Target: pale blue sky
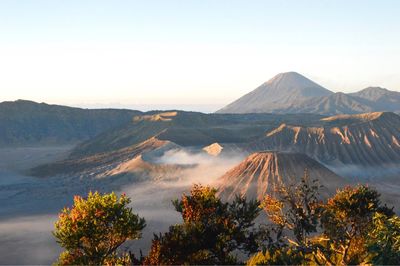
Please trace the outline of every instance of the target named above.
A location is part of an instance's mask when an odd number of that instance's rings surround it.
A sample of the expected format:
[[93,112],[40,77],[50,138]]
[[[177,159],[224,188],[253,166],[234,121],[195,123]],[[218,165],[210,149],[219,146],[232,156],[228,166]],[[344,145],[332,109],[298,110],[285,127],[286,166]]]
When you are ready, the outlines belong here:
[[331,90],[350,92],[369,86],[380,86],[400,91],[400,1],[323,1],[300,0],[286,1],[220,1],[214,0],[182,1],[154,0],[132,1],[86,1],[82,0],[46,1],[0,0],[0,101],[22,98],[55,103],[89,106],[151,106],[169,106],[199,109],[202,104],[211,111],[250,91],[279,72],[296,71],[303,74]]

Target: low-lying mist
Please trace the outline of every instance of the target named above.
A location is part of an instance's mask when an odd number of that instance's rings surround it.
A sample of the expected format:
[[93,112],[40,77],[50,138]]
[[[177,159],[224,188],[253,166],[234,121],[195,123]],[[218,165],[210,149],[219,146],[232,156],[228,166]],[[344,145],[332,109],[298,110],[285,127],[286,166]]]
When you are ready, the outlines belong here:
[[143,183],[129,184],[123,187],[120,192],[126,193],[132,200],[132,206],[135,212],[146,219],[147,226],[144,230],[142,239],[130,242],[129,245],[136,254],[140,248],[146,254],[151,244],[153,233],[158,233],[168,230],[168,226],[181,222],[180,214],[176,212],[172,204],[172,200],[180,198],[183,193],[189,192],[192,185],[196,183],[207,185],[217,186],[219,177],[242,160],[244,156],[212,156],[202,152],[193,152],[181,150],[172,150],[167,152],[161,157],[154,160],[155,163],[162,164],[170,164],[189,165],[192,166],[183,170],[180,176],[174,180],[165,180],[151,181]]
[[[0,211],[0,264],[50,264],[54,262],[61,250],[51,233],[59,211],[66,205],[70,205],[73,194],[82,194],[88,191],[85,187],[96,188],[95,184],[90,185],[89,181],[76,178],[62,178],[56,177],[44,179],[23,176],[9,171],[0,171],[0,197],[5,205]],[[178,198],[184,193],[189,191],[191,186],[196,183],[216,185],[218,177],[241,161],[244,156],[232,156],[226,155],[214,157],[204,152],[198,152],[182,150],[167,151],[163,156],[155,158],[150,162],[160,164],[177,164],[185,166],[177,178],[172,178],[154,180],[150,179],[144,182],[119,183],[117,193],[126,193],[132,200],[131,204],[133,211],[146,219],[147,226],[144,230],[142,239],[128,242],[127,246],[138,255],[139,248],[146,254],[154,234],[168,230],[169,226],[181,221],[180,214],[174,210],[171,200]],[[106,193],[117,189],[112,186],[112,182],[104,182],[110,186],[100,185]],[[4,164],[7,159],[7,153],[0,154]],[[29,156],[29,149],[24,151],[24,156]],[[47,156],[49,150],[43,149],[43,154]],[[92,182],[103,182],[95,178]],[[38,154],[37,149],[34,154]]]
[[350,180],[357,182],[374,182],[378,180],[381,181],[384,179],[396,176],[400,176],[400,166],[393,164],[386,165],[375,166],[353,165],[345,165],[335,166],[327,165],[328,168],[337,174]]
[[62,249],[60,247],[56,242],[51,232],[54,227],[54,223],[57,219],[57,215],[42,215],[38,216],[31,216],[16,218],[0,222],[0,264],[12,264],[17,265],[26,264],[31,265],[36,264],[50,264],[55,261]]

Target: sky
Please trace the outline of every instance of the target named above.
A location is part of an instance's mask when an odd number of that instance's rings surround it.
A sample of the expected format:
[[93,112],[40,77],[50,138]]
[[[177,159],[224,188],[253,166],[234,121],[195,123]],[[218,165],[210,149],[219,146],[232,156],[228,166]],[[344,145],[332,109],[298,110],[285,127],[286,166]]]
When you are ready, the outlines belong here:
[[400,1],[298,0],[287,1],[187,0],[144,0],[140,1],[100,0],[48,0],[0,0],[0,101],[22,99],[85,107],[124,107],[140,109],[169,109],[173,108],[206,111],[214,111],[255,88],[280,72],[295,71],[300,73],[332,91],[353,92],[369,86],[379,86],[400,92]]

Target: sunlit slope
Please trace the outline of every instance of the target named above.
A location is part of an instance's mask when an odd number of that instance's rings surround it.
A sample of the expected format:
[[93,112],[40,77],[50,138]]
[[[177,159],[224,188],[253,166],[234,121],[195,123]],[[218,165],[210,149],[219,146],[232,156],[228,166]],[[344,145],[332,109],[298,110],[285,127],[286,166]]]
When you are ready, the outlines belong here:
[[337,188],[341,187],[347,183],[347,181],[334,173],[316,161],[306,155],[298,153],[279,152],[271,151],[253,153],[239,164],[233,168],[220,178],[219,183],[219,194],[231,200],[237,194],[252,198],[262,199],[267,194],[274,194],[280,186],[294,184],[300,180],[306,169],[309,176],[312,180],[318,179],[320,185],[324,186],[321,190],[325,196],[334,194]]
[[283,124],[273,130],[268,131],[264,137],[253,142],[249,145],[249,149],[255,151],[260,150],[271,149],[283,151],[290,151],[303,153],[322,162],[329,164],[334,164],[378,165],[393,163],[400,163],[400,116],[392,113],[377,112],[357,115],[340,115],[321,119],[322,126],[309,127],[293,124]]

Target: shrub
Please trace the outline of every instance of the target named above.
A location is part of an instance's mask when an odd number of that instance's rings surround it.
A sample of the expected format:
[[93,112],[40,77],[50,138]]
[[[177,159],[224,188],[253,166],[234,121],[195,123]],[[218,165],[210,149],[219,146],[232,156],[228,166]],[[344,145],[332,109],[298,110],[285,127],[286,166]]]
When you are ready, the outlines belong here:
[[192,189],[190,195],[183,195],[181,200],[174,201],[175,209],[182,214],[183,223],[176,225],[170,227],[168,232],[154,236],[150,252],[143,262],[151,265],[162,264],[166,265],[177,264],[237,264],[238,260],[232,252],[240,250],[247,252],[253,252],[257,249],[255,233],[251,230],[254,224],[254,219],[259,215],[258,201],[253,201],[247,202],[243,197],[238,197],[231,203],[223,203],[216,195],[216,190],[208,186],[195,185]]
[[58,220],[55,224],[55,230],[53,233],[59,244],[67,250],[61,254],[57,263],[67,265],[76,264],[97,265],[106,263],[107,259],[115,258],[117,250],[126,240],[133,239],[137,239],[141,237],[141,231],[145,226],[145,220],[132,212],[132,209],[128,206],[130,199],[124,195],[119,197],[114,193],[101,195],[97,192],[93,193],[89,192],[87,199],[75,195],[72,208],[64,208],[60,214]]

